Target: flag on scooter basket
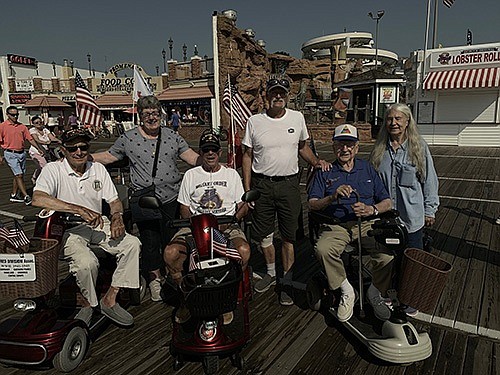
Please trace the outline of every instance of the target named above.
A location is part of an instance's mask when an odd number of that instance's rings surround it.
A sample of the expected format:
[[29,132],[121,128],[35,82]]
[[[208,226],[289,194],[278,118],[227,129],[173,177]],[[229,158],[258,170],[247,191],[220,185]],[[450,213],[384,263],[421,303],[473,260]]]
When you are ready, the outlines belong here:
[[16,249],[25,245],[28,245],[30,242],[24,231],[18,221],[14,219],[14,228],[8,229],[0,222],[0,238],[5,240],[12,245]]
[[191,271],[199,268],[198,267],[198,266],[196,258],[198,258],[198,252],[196,248],[192,248],[189,255],[189,271]]
[[241,256],[234,245],[232,241],[224,236],[220,231],[214,228],[211,228],[212,232],[211,234],[212,242],[212,247],[214,251],[230,259],[241,261]]

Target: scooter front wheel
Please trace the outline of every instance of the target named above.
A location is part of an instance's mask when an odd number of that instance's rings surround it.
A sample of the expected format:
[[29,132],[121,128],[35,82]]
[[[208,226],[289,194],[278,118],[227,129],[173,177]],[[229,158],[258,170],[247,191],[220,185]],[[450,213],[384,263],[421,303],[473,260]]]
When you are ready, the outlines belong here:
[[86,352],[88,341],[88,336],[86,331],[80,327],[75,327],[70,331],[65,340],[61,351],[54,356],[53,363],[54,367],[61,372],[69,372],[75,369],[83,360]]
[[219,367],[219,360],[217,356],[208,356],[204,358],[203,359],[203,368],[206,375],[210,375],[214,374],[218,371]]

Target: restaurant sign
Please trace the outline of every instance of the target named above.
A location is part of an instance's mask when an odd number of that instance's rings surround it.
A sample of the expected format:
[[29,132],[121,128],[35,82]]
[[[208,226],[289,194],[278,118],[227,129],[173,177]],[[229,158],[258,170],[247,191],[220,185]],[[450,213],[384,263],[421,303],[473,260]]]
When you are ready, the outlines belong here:
[[446,67],[459,67],[479,65],[500,65],[500,47],[488,47],[486,48],[480,48],[464,49],[448,51],[440,51],[432,52],[431,57],[430,66],[431,68]]
[[12,54],[7,54],[7,57],[9,64],[27,65],[36,67],[37,66],[37,62],[35,58],[18,55]]
[[28,101],[32,99],[31,94],[10,94],[9,96],[9,100],[11,104],[24,104]]

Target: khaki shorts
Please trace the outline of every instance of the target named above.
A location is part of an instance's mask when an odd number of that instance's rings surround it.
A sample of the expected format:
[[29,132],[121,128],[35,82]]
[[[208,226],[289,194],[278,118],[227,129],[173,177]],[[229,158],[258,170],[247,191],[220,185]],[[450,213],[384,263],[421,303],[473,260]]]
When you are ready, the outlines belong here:
[[[246,241],[246,237],[244,233],[238,224],[230,224],[223,232],[231,241],[237,238],[241,238],[242,240]],[[195,243],[193,238],[191,228],[181,228],[174,236],[172,240],[173,242],[177,239],[183,240],[190,245]]]

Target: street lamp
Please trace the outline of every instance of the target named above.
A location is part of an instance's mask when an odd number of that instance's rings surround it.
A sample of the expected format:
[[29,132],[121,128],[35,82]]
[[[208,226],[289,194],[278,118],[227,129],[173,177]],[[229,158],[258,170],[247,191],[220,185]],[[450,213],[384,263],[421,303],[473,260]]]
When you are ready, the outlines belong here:
[[170,60],[173,60],[172,49],[173,51],[173,41],[171,37],[170,37],[168,41],[169,48],[170,54]]
[[74,76],[74,61],[72,60],[70,60],[70,64],[72,76]]
[[367,13],[369,17],[376,21],[376,26],[375,45],[376,50],[375,61],[375,69],[377,69],[378,63],[378,36],[379,24],[379,20],[384,16],[385,12],[384,10],[378,10],[375,16],[372,12]]
[[186,61],[187,59],[187,47],[185,43],[182,48],[183,52],[183,61]]
[[157,65],[155,67],[156,69],[156,73],[158,77],[159,75],[159,66]]
[[89,76],[93,75],[92,74],[91,59],[91,54],[89,53],[87,54],[88,66]]
[[163,73],[166,73],[166,53],[165,49],[162,49],[161,54],[162,52],[163,62]]
[[53,68],[53,77],[56,77],[56,63],[55,61],[51,61],[53,62],[51,63]]

